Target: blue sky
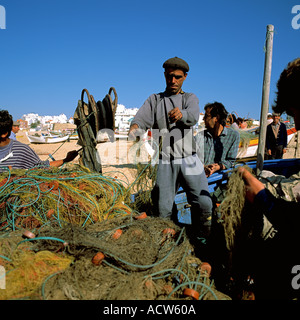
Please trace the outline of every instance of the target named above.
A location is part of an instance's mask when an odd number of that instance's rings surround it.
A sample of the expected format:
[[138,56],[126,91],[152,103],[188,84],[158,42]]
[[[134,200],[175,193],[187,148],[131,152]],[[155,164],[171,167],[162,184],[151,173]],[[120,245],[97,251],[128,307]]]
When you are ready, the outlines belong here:
[[222,102],[229,112],[235,111],[239,116],[259,119],[260,115],[265,54],[263,49],[266,35],[266,28],[268,24],[274,25],[275,31],[274,37],[270,97],[270,104],[274,101],[277,81],[281,72],[292,59],[300,56],[300,29],[293,29],[291,22],[296,15],[291,12],[297,1],[283,0],[278,1],[262,0],[243,1],[159,0],[144,1],[124,0],[105,1],[99,0],[0,0],[0,4],[6,8],[6,30],[0,30],[0,108],[9,110],[15,119],[20,118],[23,114],[33,112],[42,115],[56,115],[63,113],[69,117],[73,115],[83,88],[87,88],[96,100],[103,100],[110,87],[115,87],[118,95],[118,102],[129,108],[139,108],[150,94],[163,91],[165,87],[162,64],[168,58],[178,56],[186,60],[190,66],[190,71],[183,87],[185,91],[195,93],[199,99],[201,112],[206,103],[216,101]]

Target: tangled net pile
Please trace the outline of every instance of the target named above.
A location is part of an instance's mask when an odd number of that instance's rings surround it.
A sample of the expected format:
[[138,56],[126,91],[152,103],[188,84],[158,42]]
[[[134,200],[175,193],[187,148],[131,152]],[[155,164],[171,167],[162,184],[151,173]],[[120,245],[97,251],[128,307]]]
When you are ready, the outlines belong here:
[[58,222],[65,221],[84,227],[86,225],[111,218],[115,216],[127,214],[131,212],[130,208],[127,204],[129,201],[125,188],[117,181],[114,178],[92,173],[86,168],[78,166],[73,166],[72,169],[44,168],[36,168],[29,170],[17,170],[1,173],[0,178],[0,231],[9,229],[16,230],[22,228],[39,228],[54,220]]
[[[6,290],[0,290],[0,299],[83,299],[87,300],[154,299],[230,299],[216,290],[204,263],[194,256],[193,249],[186,235],[185,231],[168,220],[147,216],[143,220],[138,211],[132,208],[130,200],[132,185],[127,188],[113,177],[92,173],[85,169],[76,165],[69,168],[57,169],[35,169],[2,173],[0,196],[0,264],[6,268]],[[138,173],[145,178],[146,166]],[[25,236],[24,230],[31,231]],[[95,259],[100,255],[101,259]]]

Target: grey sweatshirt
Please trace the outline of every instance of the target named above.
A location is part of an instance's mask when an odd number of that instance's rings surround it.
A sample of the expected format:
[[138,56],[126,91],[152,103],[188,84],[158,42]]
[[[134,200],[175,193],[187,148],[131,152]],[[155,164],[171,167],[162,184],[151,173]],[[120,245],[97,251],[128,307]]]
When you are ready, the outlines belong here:
[[[165,92],[157,94],[153,94],[149,97],[138,111],[131,124],[137,124],[139,128],[146,131],[152,127],[153,137],[156,140],[163,136],[162,151],[160,157],[166,159],[182,158],[196,153],[196,145],[194,140],[192,127],[197,123],[200,114],[199,101],[195,94],[191,93],[180,93],[176,95],[169,95]],[[175,123],[169,123],[168,112],[177,107],[180,109],[182,114],[182,119],[181,119]]]

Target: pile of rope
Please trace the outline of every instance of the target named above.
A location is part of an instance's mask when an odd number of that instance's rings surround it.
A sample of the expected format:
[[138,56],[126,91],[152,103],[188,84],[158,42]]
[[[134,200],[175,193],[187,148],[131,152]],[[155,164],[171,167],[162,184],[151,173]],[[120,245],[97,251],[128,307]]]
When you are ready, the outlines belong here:
[[36,168],[29,170],[17,170],[2,172],[0,176],[0,231],[11,229],[13,231],[19,229],[31,229],[40,228],[54,221],[60,225],[62,221],[66,221],[82,227],[89,224],[108,219],[116,216],[129,214],[131,209],[126,203],[130,202],[125,187],[112,177],[106,176],[96,173],[91,172],[86,168],[74,165],[68,168]]

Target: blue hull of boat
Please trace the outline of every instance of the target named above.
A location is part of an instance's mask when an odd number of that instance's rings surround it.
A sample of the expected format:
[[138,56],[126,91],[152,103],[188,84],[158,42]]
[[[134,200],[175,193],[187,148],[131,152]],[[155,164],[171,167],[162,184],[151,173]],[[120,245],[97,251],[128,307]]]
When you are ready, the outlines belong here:
[[[263,166],[263,170],[267,170],[272,172],[278,175],[282,175],[288,177],[300,171],[300,159],[296,158],[291,159],[283,159],[269,160],[265,160]],[[175,201],[178,213],[177,214],[179,222],[185,224],[191,224],[191,218],[190,209],[187,201],[186,194],[181,187],[176,194]],[[209,192],[211,193],[215,191],[217,187],[228,182],[228,179],[233,169],[229,169],[214,174],[208,178]],[[256,168],[257,161],[251,161],[244,164],[255,170]],[[242,164],[238,164],[236,167],[244,165]]]

